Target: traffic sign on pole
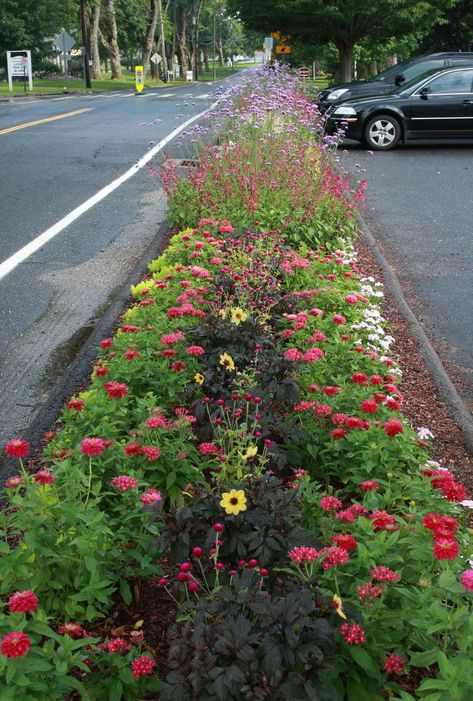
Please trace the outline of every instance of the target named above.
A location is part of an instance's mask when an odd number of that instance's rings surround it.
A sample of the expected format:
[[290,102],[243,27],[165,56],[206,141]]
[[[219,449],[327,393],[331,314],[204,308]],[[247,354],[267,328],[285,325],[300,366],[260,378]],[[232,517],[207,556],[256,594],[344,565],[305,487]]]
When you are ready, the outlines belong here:
[[144,70],[143,66],[135,66],[135,87],[138,94],[142,94],[141,93],[144,87]]

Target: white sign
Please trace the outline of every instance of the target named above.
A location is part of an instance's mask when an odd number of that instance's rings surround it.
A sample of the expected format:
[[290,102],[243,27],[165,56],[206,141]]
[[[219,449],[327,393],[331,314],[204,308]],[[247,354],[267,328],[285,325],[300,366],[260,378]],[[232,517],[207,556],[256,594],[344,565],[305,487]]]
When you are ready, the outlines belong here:
[[72,36],[63,30],[61,33],[56,36],[53,42],[55,46],[59,51],[63,53],[68,51],[74,47],[76,42]]
[[273,37],[269,36],[271,37],[265,37],[264,42],[264,48],[269,51],[271,51],[273,47],[274,41]]
[[33,91],[31,58],[31,50],[20,50],[18,51],[7,51],[7,66],[9,90],[13,91],[13,77],[23,78],[28,77],[29,86],[29,90]]
[[256,63],[264,63],[265,61],[265,52],[263,51],[255,51],[254,54]]
[[154,53],[150,58],[151,61],[157,65],[162,61],[162,57],[157,53]]
[[193,78],[193,72],[191,71],[186,71],[186,80],[192,82]]

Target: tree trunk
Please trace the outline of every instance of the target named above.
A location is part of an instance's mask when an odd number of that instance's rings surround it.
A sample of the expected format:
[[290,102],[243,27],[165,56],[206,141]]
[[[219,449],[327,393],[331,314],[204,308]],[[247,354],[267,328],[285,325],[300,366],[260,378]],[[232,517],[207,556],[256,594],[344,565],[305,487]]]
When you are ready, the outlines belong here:
[[151,54],[155,37],[155,33],[158,19],[158,0],[150,0],[150,17],[146,31],[143,46],[142,56],[141,60],[142,62],[144,75],[146,75],[149,66]]
[[223,44],[221,34],[217,42],[217,46],[218,58],[219,65],[221,68],[224,64],[224,59]]
[[101,7],[99,3],[93,6],[93,11],[90,29],[90,46],[92,65],[92,79],[98,80],[102,78],[101,69],[101,64],[100,60],[98,39],[99,35],[99,31],[100,11]]
[[205,72],[209,73],[210,72],[209,61],[208,51],[208,47],[204,47],[203,49],[204,63],[204,68]]
[[199,34],[200,18],[204,2],[204,0],[196,0],[193,9],[192,41],[191,48],[191,57],[193,74],[193,78],[196,82],[198,79],[198,68],[200,52],[199,47]]
[[109,32],[109,36],[108,39],[100,28],[99,31],[100,38],[110,57],[111,67],[112,79],[121,79],[121,73],[120,50],[118,44],[116,19],[115,15],[114,0],[104,0],[106,12],[106,19],[105,23]]
[[187,21],[187,13],[188,11],[186,7],[182,6],[181,11],[178,17],[177,36],[178,53],[180,61],[180,75],[183,79],[185,77],[185,73],[190,67],[190,57],[187,45],[186,29]]
[[339,52],[341,71],[341,83],[352,81],[353,50],[353,44],[344,43],[336,46]]

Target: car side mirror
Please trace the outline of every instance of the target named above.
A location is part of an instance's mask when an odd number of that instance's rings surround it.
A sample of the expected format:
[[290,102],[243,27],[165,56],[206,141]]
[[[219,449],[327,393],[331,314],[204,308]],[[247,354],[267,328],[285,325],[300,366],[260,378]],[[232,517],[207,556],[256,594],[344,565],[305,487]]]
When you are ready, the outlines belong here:
[[427,99],[427,96],[432,92],[431,88],[430,88],[426,86],[419,91],[419,93],[422,99]]
[[403,74],[399,74],[395,76],[394,81],[395,85],[398,86],[402,84],[405,80],[405,78]]

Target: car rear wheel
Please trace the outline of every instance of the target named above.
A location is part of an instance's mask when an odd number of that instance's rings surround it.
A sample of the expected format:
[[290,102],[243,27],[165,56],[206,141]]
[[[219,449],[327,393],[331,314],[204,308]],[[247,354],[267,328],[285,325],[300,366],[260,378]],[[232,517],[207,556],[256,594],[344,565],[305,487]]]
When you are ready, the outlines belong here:
[[374,117],[367,122],[364,132],[364,137],[365,141],[369,147],[375,150],[389,150],[394,148],[399,142],[401,135],[401,128],[397,119],[389,115],[380,114]]

